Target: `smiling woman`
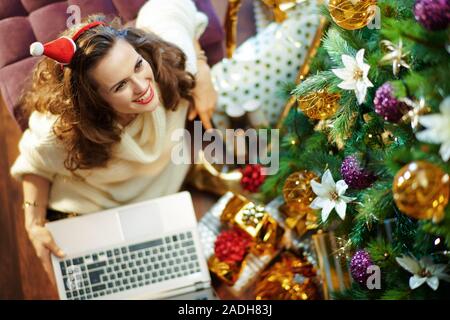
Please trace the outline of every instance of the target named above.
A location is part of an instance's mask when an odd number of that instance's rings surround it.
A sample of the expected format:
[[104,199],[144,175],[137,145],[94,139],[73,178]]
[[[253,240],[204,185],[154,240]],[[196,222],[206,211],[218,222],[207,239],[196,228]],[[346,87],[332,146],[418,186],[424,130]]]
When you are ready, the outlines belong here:
[[[63,255],[44,226],[48,209],[68,215],[72,213],[85,214],[178,192],[189,169],[189,164],[174,164],[171,160],[171,149],[183,142],[171,141],[171,131],[185,127],[189,107],[196,107],[195,91],[213,86],[200,86],[206,81],[198,76],[205,70],[201,61],[196,59],[196,42],[206,27],[207,19],[205,15],[197,11],[192,1],[174,0],[168,5],[161,1],[153,0],[152,6],[160,3],[160,10],[142,11],[140,17],[146,30],[135,28],[123,28],[117,20],[107,23],[101,16],[94,16],[64,32],[60,38],[46,44],[34,43],[30,50],[32,54],[45,56],[35,67],[31,86],[22,98],[21,104],[30,111],[29,127],[24,133],[19,144],[20,154],[11,169],[12,176],[23,183],[25,222],[28,234],[51,279],[50,251],[59,256]],[[165,17],[158,25],[165,24],[164,30],[177,29],[175,39],[168,34],[159,37],[150,22],[158,21],[156,17]]]
[[[65,168],[72,172],[80,169],[85,170],[106,166],[112,155],[112,147],[120,141],[123,128],[140,115],[161,108],[160,112],[166,110],[186,109],[193,101],[191,90],[195,84],[193,75],[185,71],[186,58],[183,52],[175,46],[164,41],[156,35],[132,28],[122,30],[117,21],[109,25],[98,25],[85,31],[77,40],[78,47],[69,64],[62,69],[57,67],[58,62],[52,59],[43,59],[36,68],[32,87],[23,98],[23,107],[56,116],[52,130],[68,152],[64,162]],[[61,211],[84,212],[78,208],[60,208]],[[98,21],[101,17],[90,17],[91,21]],[[70,30],[65,34],[69,35],[74,32]],[[180,121],[179,126],[185,126]]]

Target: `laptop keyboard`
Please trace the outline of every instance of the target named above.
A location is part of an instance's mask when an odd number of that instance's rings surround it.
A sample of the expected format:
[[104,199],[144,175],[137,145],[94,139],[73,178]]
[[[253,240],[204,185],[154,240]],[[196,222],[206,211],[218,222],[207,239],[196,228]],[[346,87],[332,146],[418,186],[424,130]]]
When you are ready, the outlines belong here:
[[71,300],[77,300],[92,299],[169,280],[189,275],[201,271],[191,232],[188,231],[145,242],[111,248],[86,255],[60,261],[60,267],[62,274],[67,298]]

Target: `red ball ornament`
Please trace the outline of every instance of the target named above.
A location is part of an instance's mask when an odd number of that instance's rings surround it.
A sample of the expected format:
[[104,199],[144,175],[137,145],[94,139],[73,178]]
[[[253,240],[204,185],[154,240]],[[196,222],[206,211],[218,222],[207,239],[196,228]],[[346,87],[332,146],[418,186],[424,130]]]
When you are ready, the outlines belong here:
[[215,243],[215,247],[214,251],[217,258],[222,261],[230,264],[242,262],[251,244],[252,240],[250,236],[244,231],[239,229],[233,228],[235,229],[226,230],[221,232],[216,239]]
[[263,173],[263,168],[261,165],[257,164],[248,164],[242,169],[241,170],[243,177],[242,175],[241,181],[241,185],[243,189],[251,192],[257,192],[265,180],[265,176]]

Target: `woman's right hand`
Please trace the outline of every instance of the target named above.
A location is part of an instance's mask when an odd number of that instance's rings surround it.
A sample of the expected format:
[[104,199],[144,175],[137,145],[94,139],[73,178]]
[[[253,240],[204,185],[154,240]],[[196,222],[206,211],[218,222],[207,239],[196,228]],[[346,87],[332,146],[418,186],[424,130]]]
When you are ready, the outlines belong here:
[[27,228],[27,232],[30,240],[32,243],[38,257],[41,261],[45,270],[53,284],[56,285],[50,254],[52,253],[60,258],[64,257],[64,252],[59,248],[54,240],[52,235],[49,230],[45,227],[37,224],[33,224]]

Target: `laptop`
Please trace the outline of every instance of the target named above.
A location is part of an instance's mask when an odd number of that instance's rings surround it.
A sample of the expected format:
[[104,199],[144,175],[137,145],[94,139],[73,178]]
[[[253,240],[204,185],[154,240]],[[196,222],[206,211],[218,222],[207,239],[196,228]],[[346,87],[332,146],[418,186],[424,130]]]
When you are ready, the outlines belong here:
[[192,200],[188,191],[82,216],[47,223],[47,227],[52,233],[56,242],[67,255],[61,259],[51,255],[60,299],[78,300],[107,299],[216,299],[215,295],[211,287],[211,281],[205,257],[202,252]]

